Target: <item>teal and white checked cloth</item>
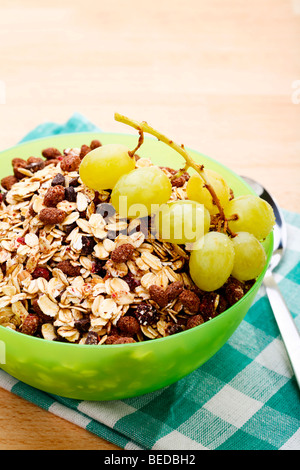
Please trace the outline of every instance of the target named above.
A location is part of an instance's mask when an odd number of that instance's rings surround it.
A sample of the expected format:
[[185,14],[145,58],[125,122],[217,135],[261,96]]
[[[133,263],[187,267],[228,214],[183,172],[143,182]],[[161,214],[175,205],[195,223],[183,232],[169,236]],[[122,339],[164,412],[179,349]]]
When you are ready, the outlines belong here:
[[[42,392],[19,381],[0,369],[0,386],[25,399],[117,445],[123,449],[136,450],[300,450],[300,395],[271,309],[262,287],[252,307],[234,334],[218,353],[202,366],[178,382],[161,390],[145,395],[120,401],[93,402],[68,399]],[[288,248],[285,258],[276,273],[276,279],[297,324],[300,330],[300,214],[284,211],[288,229]],[[39,126],[26,136],[23,141],[54,134],[85,131],[98,131],[99,129],[79,114],[74,114],[65,125],[47,123]]]

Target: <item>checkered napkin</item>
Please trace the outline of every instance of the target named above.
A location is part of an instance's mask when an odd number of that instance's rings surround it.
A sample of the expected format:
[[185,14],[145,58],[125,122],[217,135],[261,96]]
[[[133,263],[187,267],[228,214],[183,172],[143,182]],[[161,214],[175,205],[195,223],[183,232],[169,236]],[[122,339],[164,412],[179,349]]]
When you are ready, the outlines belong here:
[[[145,395],[120,401],[93,402],[68,399],[42,392],[19,381],[0,369],[0,386],[25,399],[117,445],[123,449],[138,450],[300,450],[300,420],[299,391],[289,363],[281,337],[263,287],[262,287],[253,305],[240,325],[228,342],[206,363],[189,375],[172,385]],[[288,227],[288,251],[276,274],[276,279],[292,314],[300,330],[300,214],[283,211]],[[74,114],[64,126],[46,123],[33,130],[23,141],[44,136],[69,132],[94,131],[100,130],[79,114]]]

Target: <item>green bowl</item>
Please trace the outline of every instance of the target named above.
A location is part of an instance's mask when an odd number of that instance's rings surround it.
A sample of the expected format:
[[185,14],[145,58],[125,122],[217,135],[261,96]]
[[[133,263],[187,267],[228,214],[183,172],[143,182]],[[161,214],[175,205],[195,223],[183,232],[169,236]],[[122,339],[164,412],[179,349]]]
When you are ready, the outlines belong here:
[[[19,333],[0,325],[0,347],[5,353],[5,364],[1,364],[2,369],[24,383],[46,392],[81,400],[109,400],[122,399],[140,395],[168,386],[189,374],[208,360],[224,345],[242,321],[254,300],[262,281],[272,253],[274,236],[270,234],[264,243],[267,256],[267,264],[254,285],[242,299],[226,311],[215,318],[197,327],[171,336],[144,342],[120,345],[83,345],[53,342]],[[39,156],[43,148],[54,147],[62,150],[68,147],[78,147],[97,138],[103,143],[119,142],[133,149],[137,142],[137,136],[123,134],[75,133],[39,139],[19,145],[0,153],[0,177],[12,174],[11,161],[14,157],[26,158],[30,156]],[[177,168],[182,168],[183,158],[166,145],[151,138],[147,138],[138,153],[141,157],[150,157],[155,164]],[[237,175],[217,162],[194,151],[189,150],[194,159],[208,168],[214,169],[222,174],[236,195],[253,194],[251,188]]]

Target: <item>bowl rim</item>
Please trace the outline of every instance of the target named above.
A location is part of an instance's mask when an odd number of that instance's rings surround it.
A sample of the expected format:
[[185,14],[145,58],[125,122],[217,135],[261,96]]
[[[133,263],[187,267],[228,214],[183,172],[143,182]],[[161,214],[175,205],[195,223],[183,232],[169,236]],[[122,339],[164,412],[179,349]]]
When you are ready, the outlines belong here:
[[[266,238],[269,242],[269,249],[265,266],[253,285],[245,295],[237,302],[220,314],[213,318],[193,328],[180,332],[176,334],[134,343],[113,344],[89,345],[76,343],[51,341],[41,338],[24,334],[22,333],[0,325],[0,332],[4,330],[6,335],[13,335],[17,337],[21,335],[23,340],[30,342],[53,344],[52,347],[69,348],[84,348],[85,351],[90,350],[96,350],[101,351],[104,347],[106,351],[118,348],[140,348],[150,344],[157,344],[157,342],[176,341],[177,335],[181,336],[190,334],[196,330],[207,328],[207,324],[211,325],[220,321],[220,317],[228,316],[237,306],[247,301],[247,299],[258,284],[261,284],[269,265],[271,257],[273,253],[274,239],[273,230]],[[50,140],[62,140],[68,137],[77,136],[107,136],[111,137],[116,136],[123,137],[138,138],[135,134],[116,132],[107,132],[96,130],[94,131],[85,131],[66,133],[41,137],[21,142],[4,150],[0,151],[0,156],[15,149],[17,150],[24,146]],[[250,194],[256,195],[253,189],[236,173],[230,168],[214,159],[189,147],[185,147],[186,150],[194,153],[200,158],[202,157],[220,167],[231,174],[234,178],[241,182]],[[149,140],[159,142],[157,139],[151,136],[145,136],[145,141]]]

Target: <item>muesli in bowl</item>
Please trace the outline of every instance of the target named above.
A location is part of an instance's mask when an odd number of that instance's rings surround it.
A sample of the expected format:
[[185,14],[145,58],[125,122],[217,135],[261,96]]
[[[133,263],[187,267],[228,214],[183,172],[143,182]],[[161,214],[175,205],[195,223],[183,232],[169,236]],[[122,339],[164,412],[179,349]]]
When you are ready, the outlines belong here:
[[[122,120],[139,130],[140,138],[137,147],[131,151],[118,144],[103,144],[98,140],[83,142],[80,148],[46,148],[38,155],[25,159],[17,157],[12,160],[13,174],[1,179],[0,249],[0,324],[15,331],[47,340],[77,344],[107,345],[141,342],[177,334],[200,325],[221,314],[241,299],[248,292],[265,265],[266,255],[261,243],[272,229],[274,222],[274,215],[264,201],[253,195],[235,197],[223,177],[192,161],[182,145],[180,148],[144,123]],[[184,167],[180,170],[154,164],[150,158],[139,157],[138,152],[143,143],[143,132],[149,132],[187,157]],[[128,203],[125,209],[120,204],[121,197],[126,197]],[[135,212],[131,210],[135,202],[143,204]],[[189,239],[181,230],[189,226]],[[154,203],[156,210],[149,209],[148,202]]]

